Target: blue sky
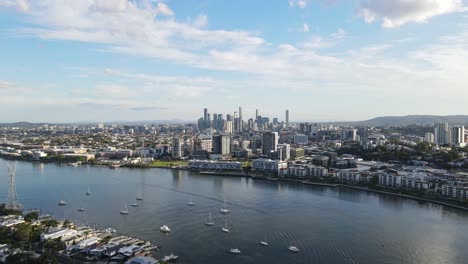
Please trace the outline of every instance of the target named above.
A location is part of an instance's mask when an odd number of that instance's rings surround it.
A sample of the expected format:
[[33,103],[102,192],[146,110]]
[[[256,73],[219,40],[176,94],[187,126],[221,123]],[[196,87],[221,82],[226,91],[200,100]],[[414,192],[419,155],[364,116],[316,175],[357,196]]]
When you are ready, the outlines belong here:
[[0,122],[30,121],[37,122],[72,122],[81,121],[197,119],[205,107],[216,113],[232,113],[241,105],[247,118],[253,116],[257,107],[262,115],[283,119],[285,109],[289,109],[292,121],[311,121],[361,120],[384,115],[432,114],[467,114],[468,80],[468,4],[462,0],[285,0],[266,1],[170,0],[164,1],[132,0],[0,0]]

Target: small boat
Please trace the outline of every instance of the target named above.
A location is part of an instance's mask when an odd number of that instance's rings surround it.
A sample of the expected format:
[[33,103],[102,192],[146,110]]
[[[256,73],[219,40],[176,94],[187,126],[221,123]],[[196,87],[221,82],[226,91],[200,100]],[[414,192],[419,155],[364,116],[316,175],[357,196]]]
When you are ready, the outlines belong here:
[[227,217],[226,215],[226,218],[225,225],[226,226],[222,227],[222,231],[226,233],[229,233],[230,231],[228,228]]
[[230,253],[235,254],[240,254],[241,252],[239,249],[235,248],[231,248],[230,251]]
[[296,246],[290,246],[287,248],[291,251],[296,253],[300,251],[299,250]]
[[229,209],[228,211],[227,206],[226,200],[224,200],[224,207],[221,209],[220,210],[221,213],[225,214],[229,213]]
[[264,238],[261,242],[260,240],[260,244],[263,246],[268,246],[269,245],[267,241],[266,234],[266,232]]
[[164,225],[160,227],[160,231],[166,233],[167,233],[171,231],[169,227],[166,225]]
[[86,193],[87,196],[91,195],[91,192],[89,186],[88,189]]
[[128,208],[126,202],[124,202],[124,209],[120,210],[120,214],[125,215],[129,213],[128,210]]
[[105,231],[107,233],[116,233],[116,229],[110,228],[106,228]]
[[59,201],[58,205],[61,206],[65,206],[66,204],[66,202],[62,200],[60,201]]
[[136,197],[136,200],[141,201],[139,200],[143,200],[143,196],[141,192],[139,192]]
[[212,215],[210,211],[208,219],[205,223],[205,225],[209,226],[213,226],[214,224],[214,223],[212,219]]
[[77,210],[77,211],[82,212],[86,210],[82,207]]
[[131,206],[134,207],[138,207],[139,205],[139,204],[135,202],[136,203],[132,203]]
[[162,261],[167,262],[174,262],[178,260],[178,256],[174,255],[171,251],[171,254],[167,256],[164,256],[164,258],[162,258]]
[[191,200],[186,204],[189,206],[193,206],[196,204]]

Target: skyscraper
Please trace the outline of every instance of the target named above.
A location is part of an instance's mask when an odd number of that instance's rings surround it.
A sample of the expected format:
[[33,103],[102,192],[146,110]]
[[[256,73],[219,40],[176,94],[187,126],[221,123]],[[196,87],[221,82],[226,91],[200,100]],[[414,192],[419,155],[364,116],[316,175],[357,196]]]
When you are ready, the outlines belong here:
[[286,110],[285,117],[286,127],[289,127],[289,110]]
[[239,108],[239,131],[243,131],[243,124],[242,113],[242,109],[240,105]]
[[202,118],[206,121],[205,122],[207,121],[208,109],[206,108],[204,108],[204,118]]
[[465,145],[465,131],[464,126],[453,126],[451,129],[451,144],[455,146],[462,147],[466,146]]
[[449,144],[451,143],[450,136],[449,128],[448,123],[436,123],[435,126],[434,131],[435,139],[435,143],[443,145]]
[[262,136],[262,153],[263,155],[267,155],[271,152],[269,151],[277,151],[279,137],[277,132],[264,132]]
[[258,119],[259,113],[258,109],[256,109],[255,116],[255,121],[259,120]]

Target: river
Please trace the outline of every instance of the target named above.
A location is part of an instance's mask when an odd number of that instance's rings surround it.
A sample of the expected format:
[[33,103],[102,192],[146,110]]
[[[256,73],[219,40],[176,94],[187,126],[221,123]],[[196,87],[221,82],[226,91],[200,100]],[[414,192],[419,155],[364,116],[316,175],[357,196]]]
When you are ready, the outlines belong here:
[[[81,224],[102,227],[112,227],[121,232],[155,242],[163,247],[157,258],[174,251],[180,258],[179,263],[227,264],[232,263],[400,263],[468,263],[468,213],[440,205],[387,195],[342,188],[304,185],[297,183],[261,181],[244,178],[202,175],[193,172],[164,169],[112,169],[104,167],[58,165],[0,160],[0,200],[6,200],[8,192],[8,176],[7,163],[16,164],[16,187],[19,200],[27,209],[39,208],[59,219],[69,219]],[[227,218],[230,234],[220,232],[226,220],[219,210],[227,199],[229,213]],[[137,207],[130,207],[140,190],[144,198]],[[210,227],[203,225],[211,211],[216,225]],[[166,224],[173,230],[168,236],[159,232],[159,227]],[[119,215],[125,201],[129,206],[129,215]],[[231,247],[239,248],[243,252],[239,255],[232,255],[228,252]],[[294,244],[301,250],[296,254],[288,251],[288,246]],[[266,248],[259,245],[265,234],[270,245]],[[56,204],[61,200],[67,201],[67,206],[60,207]],[[90,196],[85,196],[88,186],[92,192]],[[187,206],[188,201],[193,201],[196,206]],[[77,212],[79,207],[84,207],[86,212]]]

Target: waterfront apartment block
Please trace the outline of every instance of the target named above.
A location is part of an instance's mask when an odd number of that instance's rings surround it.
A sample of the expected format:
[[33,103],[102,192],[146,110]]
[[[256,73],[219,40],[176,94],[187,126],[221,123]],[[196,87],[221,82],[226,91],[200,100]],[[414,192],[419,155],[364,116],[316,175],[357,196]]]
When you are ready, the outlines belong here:
[[242,169],[242,165],[240,162],[236,161],[222,161],[202,160],[190,160],[188,163],[188,168],[192,170],[214,170],[235,171],[239,171]]

